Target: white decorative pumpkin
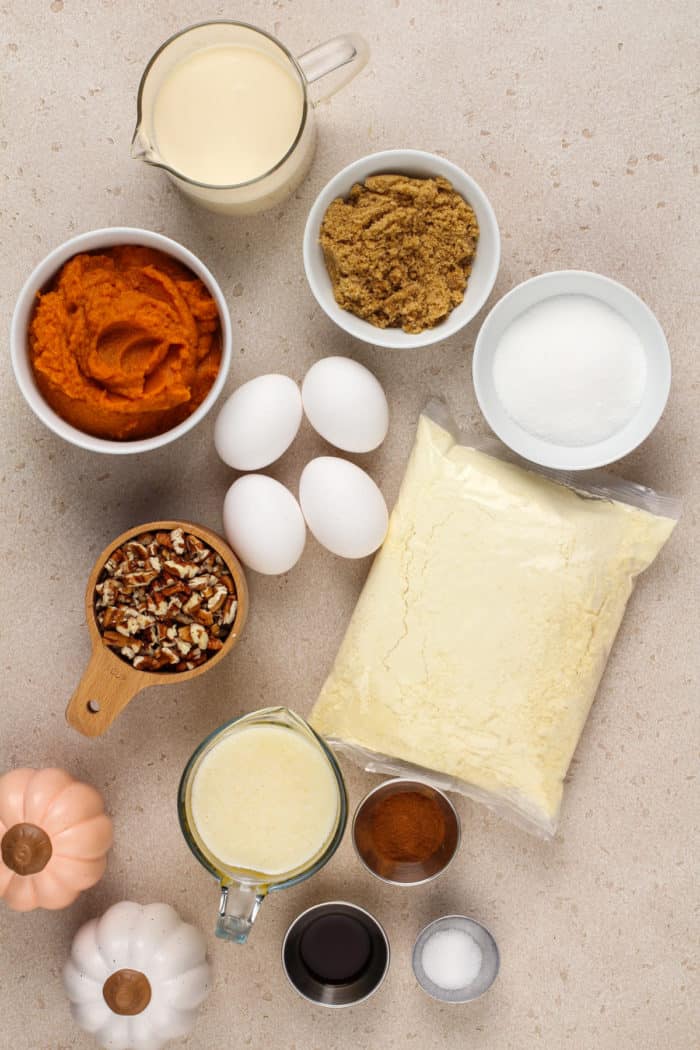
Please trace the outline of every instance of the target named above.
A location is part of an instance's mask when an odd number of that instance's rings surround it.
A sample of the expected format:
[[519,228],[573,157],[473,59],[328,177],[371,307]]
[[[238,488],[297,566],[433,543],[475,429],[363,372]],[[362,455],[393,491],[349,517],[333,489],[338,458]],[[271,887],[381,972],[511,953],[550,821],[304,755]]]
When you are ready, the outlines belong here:
[[207,996],[210,985],[210,967],[206,960],[206,942],[201,932],[182,921],[175,910],[167,904],[155,903],[144,906],[124,900],[109,908],[101,918],[88,921],[78,932],[73,941],[70,958],[64,968],[64,985],[70,1001],[73,1018],[83,1029],[94,1034],[100,1045],[108,1050],[159,1050],[168,1039],[187,1035],[194,1025],[197,1008]]

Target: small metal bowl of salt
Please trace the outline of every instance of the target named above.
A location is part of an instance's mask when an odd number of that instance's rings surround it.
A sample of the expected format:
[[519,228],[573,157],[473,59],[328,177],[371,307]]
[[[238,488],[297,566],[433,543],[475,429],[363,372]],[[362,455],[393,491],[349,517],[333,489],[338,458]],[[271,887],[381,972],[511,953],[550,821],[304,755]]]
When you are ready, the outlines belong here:
[[491,987],[498,974],[500,962],[498,947],[492,935],[482,924],[467,916],[449,915],[436,919],[423,929],[415,942],[412,960],[414,973],[419,984],[432,998],[445,1002],[464,1003],[480,997]]

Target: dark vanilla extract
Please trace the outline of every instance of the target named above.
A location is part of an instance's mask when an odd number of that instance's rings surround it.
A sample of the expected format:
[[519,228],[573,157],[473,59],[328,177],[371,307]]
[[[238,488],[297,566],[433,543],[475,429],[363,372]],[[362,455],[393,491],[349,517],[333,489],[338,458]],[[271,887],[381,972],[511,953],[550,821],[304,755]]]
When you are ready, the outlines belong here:
[[302,962],[313,977],[322,984],[342,984],[354,982],[367,970],[372,957],[372,943],[368,931],[358,918],[342,914],[326,914],[315,919],[302,934],[299,944],[299,952]]

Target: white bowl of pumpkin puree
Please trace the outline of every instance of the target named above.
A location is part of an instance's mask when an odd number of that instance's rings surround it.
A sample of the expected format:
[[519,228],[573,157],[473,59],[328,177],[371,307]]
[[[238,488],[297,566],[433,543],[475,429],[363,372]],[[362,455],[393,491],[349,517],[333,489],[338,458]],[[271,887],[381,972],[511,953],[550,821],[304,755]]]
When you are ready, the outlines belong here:
[[164,236],[144,229],[117,227],[80,234],[53,250],[33,271],[19,294],[11,325],[11,354],[15,375],[24,397],[39,419],[60,437],[91,451],[121,454],[149,451],[177,439],[196,425],[212,407],[225,383],[231,360],[231,325],[228,309],[220,287],[206,266],[187,248]]

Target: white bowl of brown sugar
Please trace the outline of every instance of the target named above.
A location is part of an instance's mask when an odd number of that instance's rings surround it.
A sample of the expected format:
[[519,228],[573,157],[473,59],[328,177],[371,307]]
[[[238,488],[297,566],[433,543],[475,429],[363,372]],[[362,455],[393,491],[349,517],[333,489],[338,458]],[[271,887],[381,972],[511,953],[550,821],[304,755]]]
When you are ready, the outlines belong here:
[[419,150],[404,149],[379,152],[354,161],[331,179],[316,198],[306,222],[303,246],[305,272],[313,294],[326,315],[349,334],[369,344],[394,349],[420,348],[445,340],[466,326],[483,307],[493,288],[500,263],[500,234],[493,208],[480,186],[456,165],[439,156]]

